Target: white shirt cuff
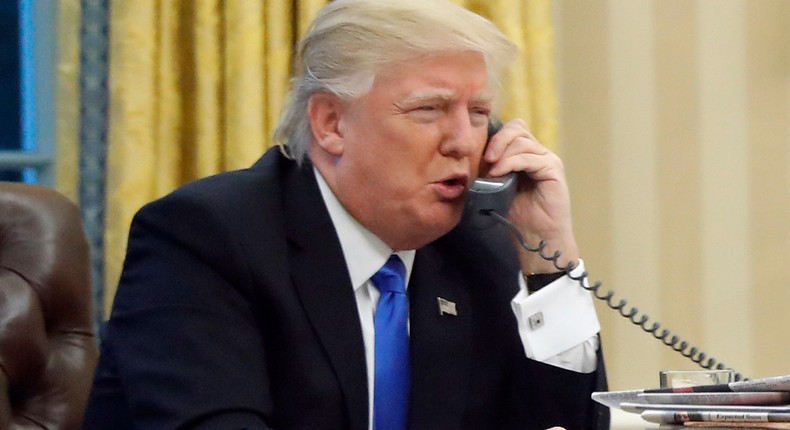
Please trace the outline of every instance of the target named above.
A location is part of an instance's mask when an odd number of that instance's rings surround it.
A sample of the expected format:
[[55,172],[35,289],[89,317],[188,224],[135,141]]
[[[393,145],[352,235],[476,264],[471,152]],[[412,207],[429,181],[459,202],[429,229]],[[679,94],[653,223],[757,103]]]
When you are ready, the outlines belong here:
[[[590,292],[580,287],[579,283],[568,276],[564,276],[529,295],[524,280],[520,281],[522,287],[511,303],[519,328],[519,332],[527,357],[539,361],[578,371],[595,371],[595,359],[598,346],[597,334],[601,329]],[[579,276],[584,270],[584,262],[579,259],[579,265],[570,273],[574,276]]]

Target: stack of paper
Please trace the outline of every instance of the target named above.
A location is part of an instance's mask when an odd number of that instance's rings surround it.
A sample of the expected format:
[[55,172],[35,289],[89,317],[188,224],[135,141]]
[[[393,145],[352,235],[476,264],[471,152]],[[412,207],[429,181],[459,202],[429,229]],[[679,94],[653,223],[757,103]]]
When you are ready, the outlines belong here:
[[680,424],[691,427],[730,427],[745,428],[790,429],[790,375],[781,376],[715,385],[703,385],[690,387],[601,392],[596,392],[591,395],[594,400],[608,407],[621,409],[627,412],[640,414],[646,421],[663,424]]

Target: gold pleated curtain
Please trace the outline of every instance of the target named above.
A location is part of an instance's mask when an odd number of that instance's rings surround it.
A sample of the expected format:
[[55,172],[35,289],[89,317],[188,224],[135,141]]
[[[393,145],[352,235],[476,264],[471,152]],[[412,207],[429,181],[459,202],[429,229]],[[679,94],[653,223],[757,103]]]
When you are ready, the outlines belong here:
[[[250,166],[271,144],[271,135],[288,88],[289,68],[294,44],[326,0],[118,0],[111,3],[110,121],[105,248],[106,277],[105,310],[110,308],[123,261],[129,225],[134,214],[141,206],[186,182],[226,170]],[[536,136],[549,147],[554,147],[557,139],[556,104],[550,0],[453,0],[459,4],[488,17],[522,48],[524,54],[506,83],[504,117],[521,116],[529,121]]]
[[80,0],[58,0],[57,8],[58,12],[57,47],[56,94],[56,134],[57,138],[56,147],[57,161],[55,165],[56,189],[75,202],[79,202],[79,148],[80,96],[79,76],[80,72],[80,32],[81,10]]

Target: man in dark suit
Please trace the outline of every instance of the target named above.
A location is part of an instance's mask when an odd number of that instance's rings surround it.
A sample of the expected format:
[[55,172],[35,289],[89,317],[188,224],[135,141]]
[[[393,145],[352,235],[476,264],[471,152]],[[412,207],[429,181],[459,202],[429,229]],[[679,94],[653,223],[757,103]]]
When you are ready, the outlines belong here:
[[[103,333],[102,352],[85,421],[86,429],[383,429],[403,419],[400,429],[543,429],[557,425],[576,430],[606,426],[606,416],[590,400],[591,391],[605,389],[604,367],[598,349],[597,322],[589,295],[552,263],[518,248],[504,226],[480,230],[461,222],[467,190],[475,177],[521,171],[519,190],[507,217],[528,242],[547,241],[547,253],[562,249],[559,265],[581,265],[570,221],[569,195],[560,159],[536,141],[522,120],[510,121],[486,143],[500,71],[515,54],[515,48],[490,22],[444,0],[337,0],[324,7],[301,43],[292,94],[275,136],[285,147],[270,150],[253,167],[196,181],[142,208],[133,221],[125,265],[111,315]],[[381,265],[397,259],[407,290],[406,352],[405,379],[384,359],[378,318],[385,293],[375,276]],[[397,385],[402,401],[380,401],[379,391]]]

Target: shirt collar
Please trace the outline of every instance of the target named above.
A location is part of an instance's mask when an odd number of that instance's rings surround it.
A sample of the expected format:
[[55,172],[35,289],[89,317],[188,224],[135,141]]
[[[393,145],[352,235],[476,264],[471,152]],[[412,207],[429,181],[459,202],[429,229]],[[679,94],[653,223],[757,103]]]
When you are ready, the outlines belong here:
[[[331,190],[323,177],[318,170],[314,168],[315,176],[322,196],[339,239],[354,290],[361,287],[384,265],[393,251],[390,247],[351,216],[342,205]],[[406,285],[410,276],[416,251],[412,250],[405,250],[396,253],[402,260],[406,268]]]

